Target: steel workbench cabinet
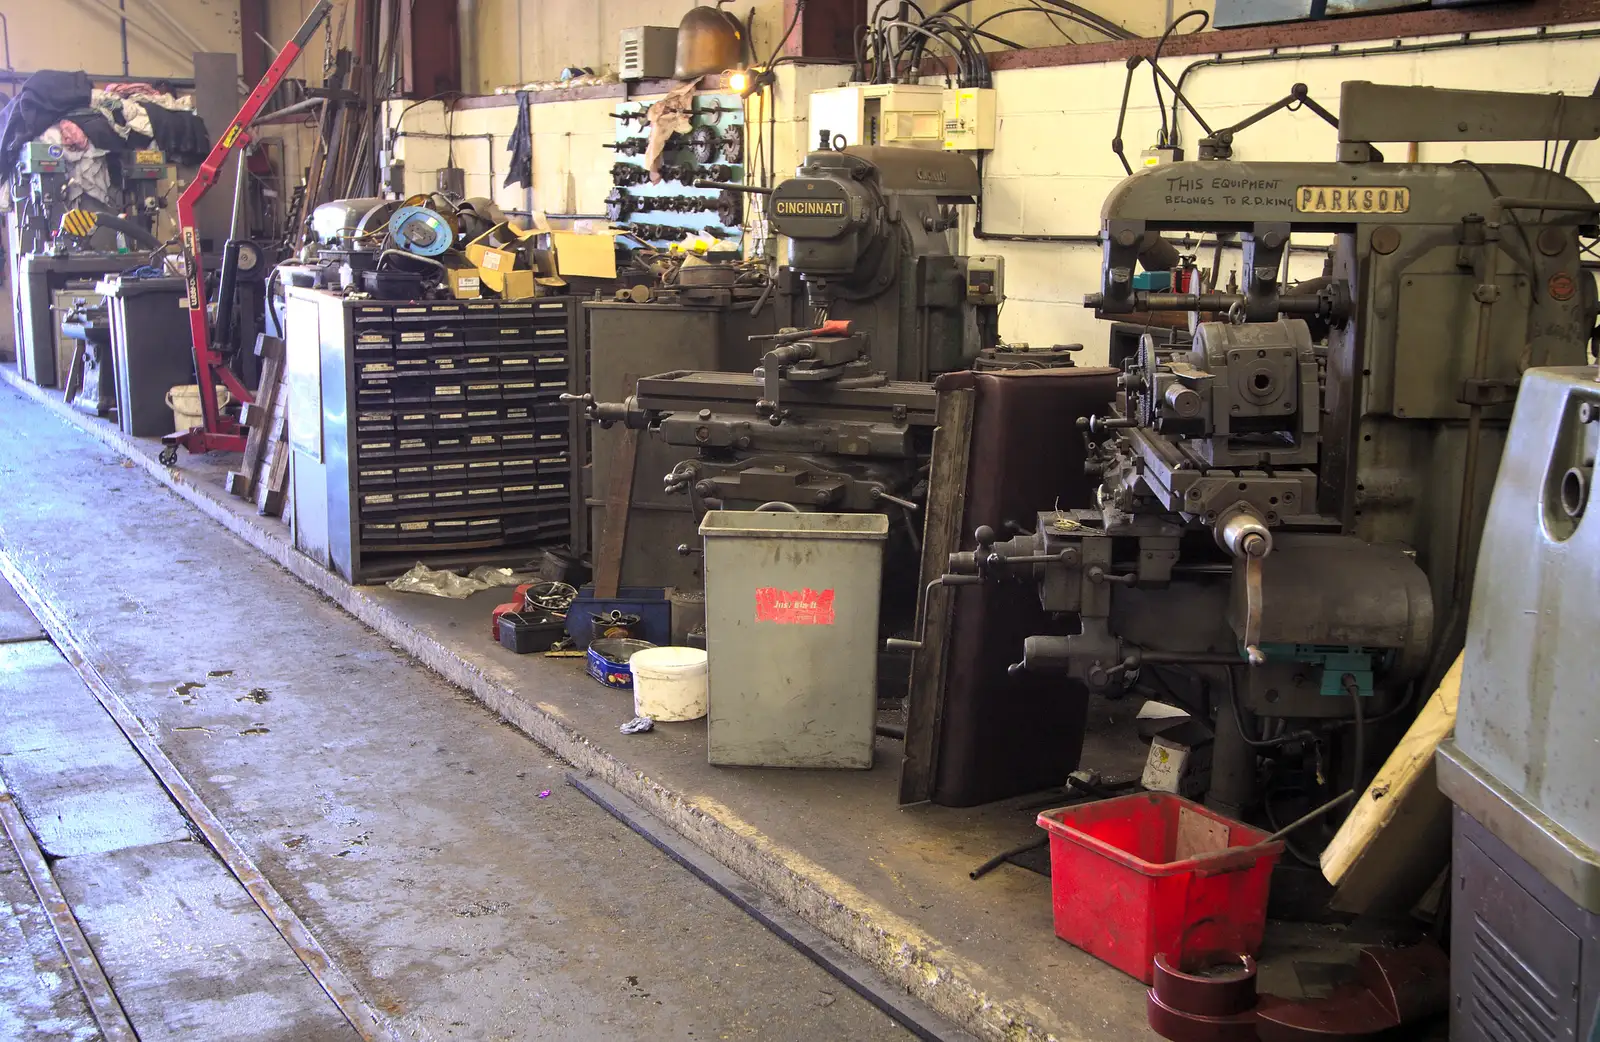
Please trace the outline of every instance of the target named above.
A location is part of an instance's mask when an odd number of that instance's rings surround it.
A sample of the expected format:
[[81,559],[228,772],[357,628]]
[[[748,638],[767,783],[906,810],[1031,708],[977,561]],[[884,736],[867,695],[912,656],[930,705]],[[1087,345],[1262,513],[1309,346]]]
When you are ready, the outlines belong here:
[[293,488],[291,521],[296,548],[354,584],[389,579],[419,562],[443,568],[526,559],[531,548],[567,544],[572,522],[574,408],[558,400],[571,384],[570,349],[578,340],[577,309],[572,298],[541,298],[525,301],[455,300],[412,302],[349,300],[324,290],[289,289],[285,341]]

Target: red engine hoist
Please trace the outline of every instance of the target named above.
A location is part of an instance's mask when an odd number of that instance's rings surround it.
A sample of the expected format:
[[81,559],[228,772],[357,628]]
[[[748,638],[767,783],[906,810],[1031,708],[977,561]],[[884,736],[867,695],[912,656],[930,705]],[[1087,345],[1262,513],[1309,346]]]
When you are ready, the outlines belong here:
[[319,0],[291,41],[285,45],[211,150],[194,178],[180,195],[176,205],[196,376],[199,388],[203,425],[164,436],[160,459],[167,467],[176,463],[179,446],[194,454],[215,451],[243,451],[248,434],[239,423],[221,414],[214,389],[219,380],[241,403],[253,402],[253,395],[224,364],[224,360],[212,344],[202,263],[194,207],[216,183],[221,169],[230,155],[251,141],[249,128],[270,96],[277,88],[318,27],[333,9],[332,0]]

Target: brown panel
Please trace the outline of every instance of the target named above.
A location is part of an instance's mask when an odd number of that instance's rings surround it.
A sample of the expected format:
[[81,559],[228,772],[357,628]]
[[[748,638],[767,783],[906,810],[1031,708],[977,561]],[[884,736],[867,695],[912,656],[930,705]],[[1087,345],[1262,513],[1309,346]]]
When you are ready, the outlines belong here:
[[[854,58],[854,39],[857,27],[867,22],[867,0],[807,0],[793,31],[785,43],[782,54],[796,57],[840,59],[849,60]],[[799,0],[784,0],[783,27],[787,27],[794,18]]]
[[261,38],[266,36],[266,0],[239,0],[239,15],[241,50],[241,76],[247,84],[255,85],[263,77],[272,59],[266,45]]
[[404,28],[410,33],[411,74],[407,96],[417,100],[461,91],[460,52],[457,15],[457,0],[413,0],[409,25]]
[[[1482,8],[1429,10],[1250,27],[1173,36],[1163,48],[1163,58],[1289,47],[1440,34],[1477,33],[1514,28],[1557,25],[1600,20],[1600,0],[1530,0],[1524,3],[1494,5]],[[1150,56],[1155,40],[1144,39],[995,52],[988,59],[995,70],[1119,61],[1135,55]]]
[[[1062,678],[1035,674],[1008,675],[1007,665],[1020,659],[1025,636],[1060,631],[1063,625],[1044,614],[1030,583],[955,588],[932,800],[943,805],[967,806],[1060,785],[1079,762],[1088,692]],[[954,374],[940,379],[942,387],[970,381],[977,391],[964,522],[961,549],[973,549],[972,533],[980,524],[1000,528],[1009,519],[1031,528],[1040,510],[1090,507],[1095,482],[1084,474],[1084,441],[1077,418],[1104,411],[1114,392],[1117,369],[1078,368],[1065,370]]]

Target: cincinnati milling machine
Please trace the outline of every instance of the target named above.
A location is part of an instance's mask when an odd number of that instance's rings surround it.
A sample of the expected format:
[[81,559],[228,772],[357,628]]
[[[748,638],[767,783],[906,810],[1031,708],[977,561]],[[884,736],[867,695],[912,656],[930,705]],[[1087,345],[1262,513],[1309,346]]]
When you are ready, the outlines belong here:
[[776,503],[803,510],[884,512],[894,525],[889,570],[909,572],[893,595],[901,625],[914,609],[916,559],[926,462],[934,426],[936,395],[929,380],[938,373],[963,368],[997,340],[996,316],[1004,291],[1000,259],[951,255],[947,232],[956,225],[955,205],[975,200],[979,186],[975,165],[964,156],[910,148],[854,147],[812,152],[796,174],[770,190],[768,212],[773,231],[784,237],[786,264],[775,281],[791,290],[776,306],[796,324],[748,338],[748,356],[760,362],[753,372],[675,371],[644,375],[625,401],[597,402],[592,395],[573,396],[603,428],[620,423],[677,450],[671,471],[657,476],[668,493],[684,496],[683,526],[660,526],[644,547],[629,533],[630,576],[644,566],[665,579],[676,568],[678,582],[698,543],[693,530],[707,509],[750,509]]
[[[1285,820],[1343,790],[1360,787],[1461,647],[1481,525],[1524,370],[1584,363],[1598,313],[1594,282],[1579,260],[1584,238],[1595,235],[1595,202],[1567,176],[1533,166],[1386,162],[1373,142],[1592,139],[1600,135],[1600,100],[1346,83],[1342,90],[1336,163],[1193,160],[1142,170],[1122,182],[1104,203],[1102,289],[1084,301],[1108,319],[1156,311],[1191,311],[1192,349],[1161,350],[1149,336],[1123,370],[1114,409],[1086,425],[1097,500],[1023,519],[993,518],[949,564],[949,575],[1029,583],[1045,609],[1076,620],[1064,635],[1032,635],[1021,646],[1013,670],[1048,673],[1112,698],[1136,691],[1179,704],[1216,732],[1207,802],[1230,815]],[[1238,234],[1243,255],[1241,292],[1214,292],[1183,279],[1173,293],[1134,289],[1133,271],[1150,235],[1183,231]],[[1331,236],[1324,276],[1293,285],[1283,275],[1292,235]],[[1000,538],[1005,521],[1020,522],[1025,534]]]

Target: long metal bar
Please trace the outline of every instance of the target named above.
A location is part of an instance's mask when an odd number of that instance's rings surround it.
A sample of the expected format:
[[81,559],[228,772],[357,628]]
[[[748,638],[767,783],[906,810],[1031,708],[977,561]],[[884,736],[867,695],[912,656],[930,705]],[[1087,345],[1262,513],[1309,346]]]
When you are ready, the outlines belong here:
[[247,892],[336,1007],[366,1042],[402,1042],[403,1037],[392,1028],[386,1015],[368,1001],[207,805],[101,673],[94,650],[43,597],[31,579],[21,571],[9,549],[0,549],[0,575],[10,584],[176,804]]
[[240,402],[251,403],[255,397],[228,368],[211,342],[203,267],[194,207],[215,184],[227,157],[250,142],[249,127],[332,7],[330,0],[319,0],[291,41],[287,43],[218,140],[177,203],[192,344],[202,415],[202,427],[173,435],[170,440],[196,454],[212,450],[243,451],[246,435],[236,422],[222,419],[213,389],[218,379]]
[[0,780],[0,824],[18,856],[24,871],[48,918],[68,963],[105,1042],[138,1042],[138,1037],[80,926],[11,794]]
[[798,916],[782,908],[757,887],[688,842],[621,793],[598,779],[569,772],[566,776],[568,783],[823,969],[924,1042],[974,1042],[971,1035],[948,1024],[923,1003],[882,977],[875,969],[847,951]]

